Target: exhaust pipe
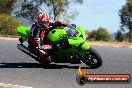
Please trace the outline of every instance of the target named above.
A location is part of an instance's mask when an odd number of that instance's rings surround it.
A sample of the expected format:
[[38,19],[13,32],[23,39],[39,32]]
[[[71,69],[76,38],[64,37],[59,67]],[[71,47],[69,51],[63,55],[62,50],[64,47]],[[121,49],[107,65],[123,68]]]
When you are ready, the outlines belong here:
[[27,47],[22,44],[17,44],[18,49],[30,56],[36,60],[39,61],[39,57],[31,52]]

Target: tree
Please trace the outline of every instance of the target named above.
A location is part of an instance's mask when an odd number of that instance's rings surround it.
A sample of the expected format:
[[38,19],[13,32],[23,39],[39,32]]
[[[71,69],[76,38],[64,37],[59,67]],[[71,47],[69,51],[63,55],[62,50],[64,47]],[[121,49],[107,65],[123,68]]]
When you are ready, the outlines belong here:
[[48,7],[49,8],[50,16],[51,14],[54,20],[57,19],[58,19],[59,15],[65,11],[66,11],[66,8],[68,8],[68,0],[44,0],[44,1]]
[[92,31],[89,36],[89,39],[93,41],[96,41],[97,37],[97,30],[92,30]]
[[16,1],[17,0],[0,0],[0,14],[4,13],[8,14],[12,14],[11,13],[14,8],[13,8]]
[[[69,8],[69,5],[72,3],[83,3],[83,0],[42,0],[47,6],[49,9],[49,14],[51,14],[54,20],[58,19],[60,15],[64,13],[64,14],[69,14],[67,12]],[[72,18],[76,15],[73,13],[74,14],[68,17],[70,18],[71,17]],[[71,12],[70,14],[72,14]],[[67,15],[63,15],[65,16]],[[75,13],[76,13],[76,12],[75,11]]]
[[0,14],[0,20],[1,18],[0,23],[0,34],[5,35],[15,35],[16,33],[16,27],[18,27],[20,25],[18,21],[16,20],[15,19],[15,18],[10,15],[4,14]]
[[111,38],[109,32],[108,33],[107,29],[100,27],[99,29],[98,27],[97,34],[97,38],[96,39],[100,41],[109,41]]
[[22,17],[34,22],[36,19],[36,18],[40,12],[39,12],[38,8],[38,4],[34,4],[33,2],[29,2],[26,0],[24,0],[20,2],[21,1],[19,1],[21,9],[20,7],[15,13],[17,17]]
[[91,32],[89,37],[91,41],[92,40],[103,41],[109,41],[111,38],[109,32],[108,33],[107,29],[101,27],[96,30],[94,30]]
[[115,40],[119,41],[120,42],[124,41],[123,40],[123,32],[122,34],[121,30],[118,30],[116,34]]
[[73,3],[83,3],[83,0],[21,0],[21,4],[22,3],[20,7],[21,7],[20,10],[18,9],[20,11],[15,12],[18,13],[16,14],[20,16],[21,15],[24,17],[30,17],[35,18],[36,15],[33,14],[37,14],[38,16],[39,10],[37,9],[40,9],[40,6],[44,6],[47,10],[50,16],[53,20],[60,19],[60,16],[66,16],[66,14],[69,15],[66,19],[74,18],[76,14],[75,14],[76,12],[68,14],[68,9],[70,4]]
[[121,30],[126,31],[124,30],[128,30],[129,38],[129,42],[132,42],[132,0],[127,0],[127,3],[123,6],[121,10],[119,10],[119,14],[121,22]]
[[12,15],[11,17],[11,14],[14,8],[14,6],[17,0],[1,0],[0,3],[0,34],[5,35],[12,35],[16,34],[16,28],[19,24],[20,23],[16,20],[15,19]]

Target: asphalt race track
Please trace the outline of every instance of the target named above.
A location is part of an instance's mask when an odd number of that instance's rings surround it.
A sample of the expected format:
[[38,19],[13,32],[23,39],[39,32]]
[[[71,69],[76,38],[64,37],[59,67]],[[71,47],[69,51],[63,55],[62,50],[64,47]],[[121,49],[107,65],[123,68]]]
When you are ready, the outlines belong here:
[[[13,84],[19,85],[28,86],[35,88],[132,88],[132,83],[126,84],[86,84],[83,86],[78,85],[76,81],[76,76],[78,67],[77,65],[63,64],[53,64],[49,66],[44,66],[39,64],[33,59],[28,56],[19,50],[17,49],[16,45],[18,42],[14,40],[15,41],[5,40],[0,40],[0,83]],[[103,58],[103,66],[97,69],[89,69],[87,68],[86,70],[88,74],[128,74],[132,75],[132,48],[118,47],[101,47],[93,46],[101,55]]]

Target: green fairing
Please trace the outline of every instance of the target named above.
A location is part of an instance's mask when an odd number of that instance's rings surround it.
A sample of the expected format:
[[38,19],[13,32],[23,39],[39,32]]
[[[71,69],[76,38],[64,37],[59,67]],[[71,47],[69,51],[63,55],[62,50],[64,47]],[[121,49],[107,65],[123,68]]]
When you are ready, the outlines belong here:
[[17,28],[17,31],[18,35],[25,39],[27,38],[29,33],[30,27],[25,26],[21,26]]
[[69,45],[73,46],[76,45],[82,44],[81,48],[84,50],[90,49],[88,48],[91,46],[88,46],[90,45],[85,42],[86,40],[85,31],[83,27],[80,26],[75,29],[78,31],[78,35],[76,36],[67,36],[67,31],[66,30],[62,28],[63,29],[54,29],[48,33],[48,39],[51,41],[49,42],[56,43],[60,41],[60,40],[65,38],[68,39]]
[[85,42],[86,38],[84,28],[80,26],[76,28],[79,33],[80,34],[76,37],[73,37],[69,39],[68,40],[70,45],[77,45],[82,43]]
[[76,37],[78,38],[74,38],[68,39],[69,44],[72,45],[77,45],[84,42],[84,39],[80,37]]
[[83,43],[81,47],[81,49],[86,50],[90,48],[90,45],[86,42],[86,38],[85,31],[83,27],[80,26],[76,28],[79,30],[83,37],[84,42]]
[[77,31],[78,29],[80,36],[82,34],[84,40],[86,40],[85,31],[83,27],[79,26],[78,28],[77,26]]
[[53,30],[49,32],[47,38],[48,36],[48,38],[52,43],[56,43],[56,42],[60,41],[61,37],[65,36],[66,34],[66,30],[62,29],[53,29]]
[[83,27],[79,26],[80,27],[77,27],[78,32],[79,30],[79,35],[77,37],[73,37],[70,39],[68,39],[70,45],[75,45],[82,44],[81,49],[85,50],[89,49],[90,45],[86,42],[85,43],[86,40],[85,31]]

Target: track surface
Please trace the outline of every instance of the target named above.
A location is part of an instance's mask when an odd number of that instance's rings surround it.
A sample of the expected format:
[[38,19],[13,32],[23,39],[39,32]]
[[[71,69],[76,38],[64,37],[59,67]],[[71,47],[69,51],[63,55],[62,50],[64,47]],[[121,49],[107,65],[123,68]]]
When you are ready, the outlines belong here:
[[[68,64],[62,65],[64,64],[54,64],[48,67],[40,65],[34,60],[22,52],[17,49],[16,45],[18,42],[16,41],[0,40],[0,83],[13,84],[28,86],[30,86],[34,88],[81,88],[79,87],[84,88],[132,88],[132,83],[128,84],[86,84],[83,86],[78,85],[75,79],[76,77],[77,70],[78,66],[76,66]],[[132,49],[128,48],[118,47],[119,48],[109,47],[101,47],[93,46],[101,55],[103,58],[103,66],[97,69],[86,69],[87,73],[92,74],[116,74],[120,74],[118,73],[124,74],[128,74],[132,75]]]

